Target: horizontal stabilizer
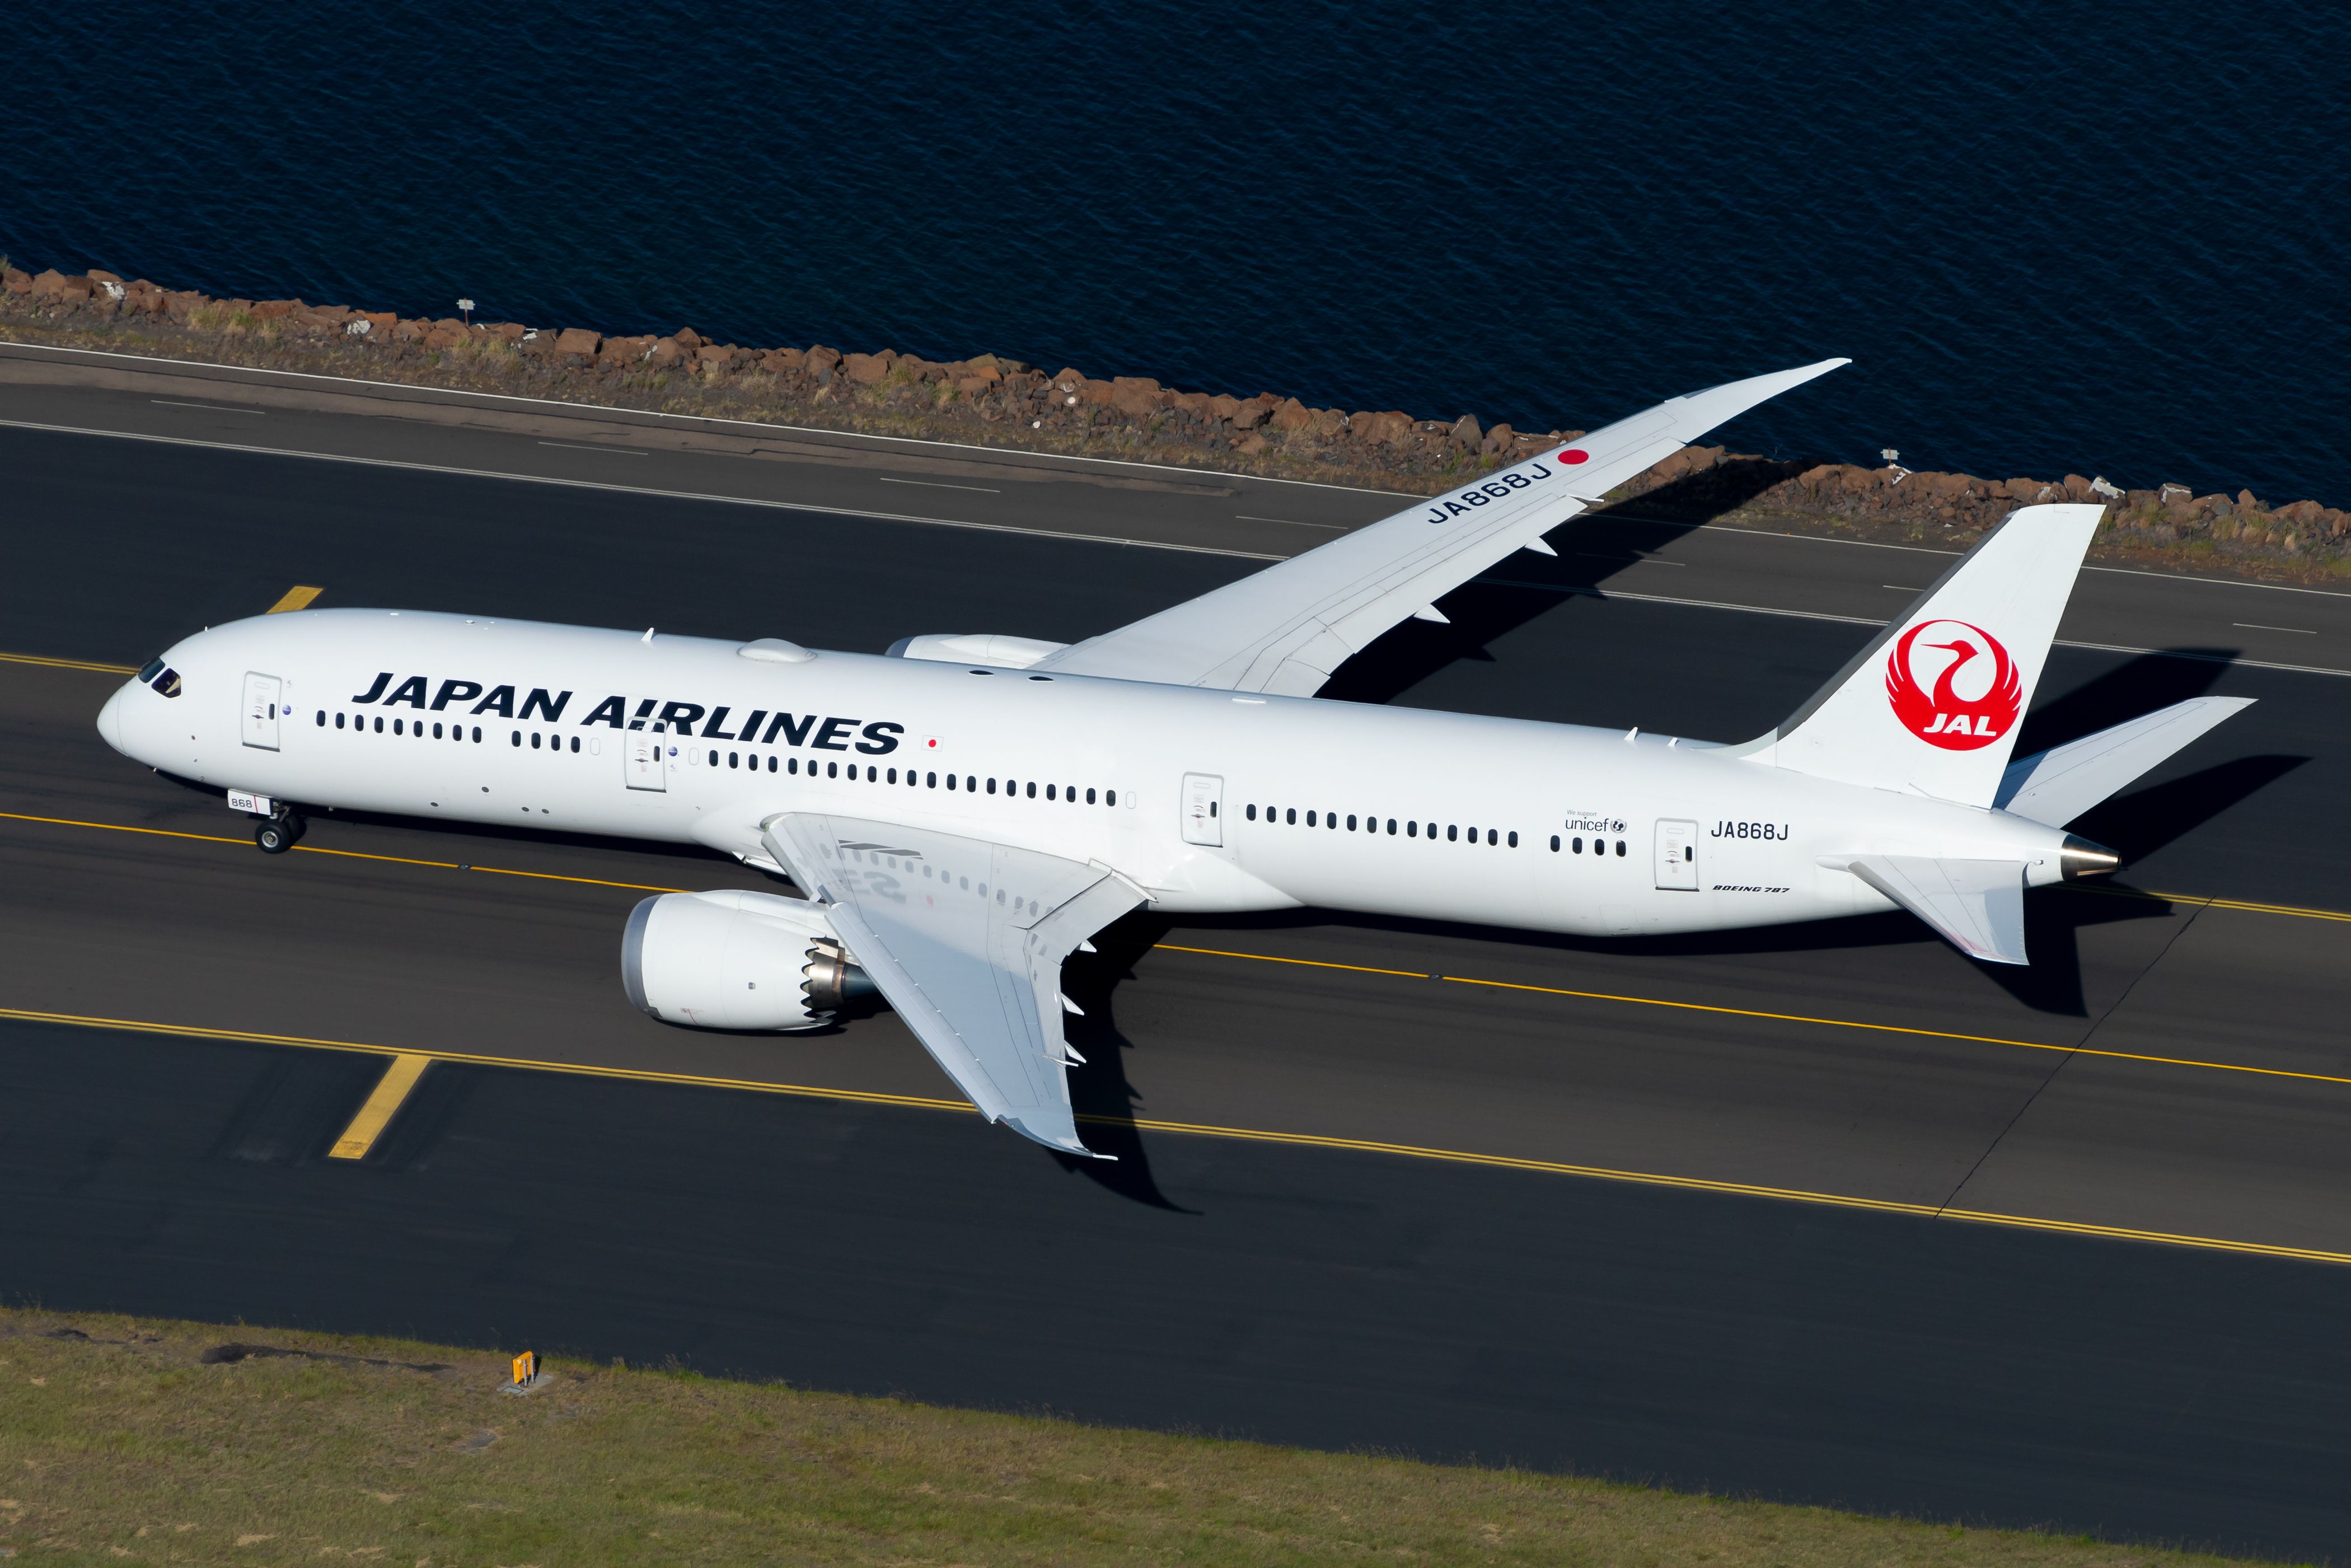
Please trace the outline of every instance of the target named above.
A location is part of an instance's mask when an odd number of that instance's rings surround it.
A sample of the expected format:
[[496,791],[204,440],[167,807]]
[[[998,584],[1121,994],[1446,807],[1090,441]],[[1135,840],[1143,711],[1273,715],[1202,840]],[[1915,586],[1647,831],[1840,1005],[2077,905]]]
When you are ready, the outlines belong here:
[[2025,949],[2022,903],[2024,864],[2021,862],[1943,859],[1904,856],[1861,856],[1845,862],[1844,868],[1922,920],[1968,956],[1982,961],[2021,965],[2029,963]]
[[2251,698],[2207,696],[2186,701],[2012,763],[2005,771],[1994,807],[2051,827],[2064,827],[2253,702]]

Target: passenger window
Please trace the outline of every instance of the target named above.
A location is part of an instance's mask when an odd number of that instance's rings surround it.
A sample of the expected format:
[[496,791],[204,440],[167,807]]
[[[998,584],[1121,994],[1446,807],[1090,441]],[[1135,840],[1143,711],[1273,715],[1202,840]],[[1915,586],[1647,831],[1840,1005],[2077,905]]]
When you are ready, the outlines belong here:
[[[510,733],[512,747],[518,748],[522,744],[521,731],[515,730]],[[399,721],[395,720],[395,733],[397,733]]]
[[1418,823],[1416,820],[1407,820],[1405,824],[1406,837],[1417,837],[1418,831]]
[[1550,848],[1552,852],[1558,852],[1562,847],[1562,842],[1559,835],[1551,835],[1550,841]]
[[827,763],[826,768],[826,778],[838,778],[838,763]]
[[1046,787],[1046,800],[1056,800],[1056,786],[1050,783]]
[[395,717],[392,724],[392,732],[397,736],[403,733],[403,720]]
[[482,743],[483,736],[480,727],[473,727],[471,736],[472,742],[477,744]]
[[538,732],[532,732],[529,737],[529,745],[531,748],[538,750],[541,747],[541,735]]
[[1025,788],[1026,798],[1032,800],[1037,797],[1037,784],[1033,781],[1029,781]]
[[1090,805],[1096,803],[1096,789],[1090,786],[1085,791],[1085,802]]
[[1623,840],[1617,840],[1615,845],[1615,853],[1621,859],[1626,855],[1626,841]]
[[937,788],[937,775],[933,772],[926,775],[926,787],[933,789]]
[[326,716],[323,710],[317,710],[317,727],[323,727],[326,723]]
[[977,779],[972,776],[965,776],[965,788],[967,792],[971,792],[977,789]]
[[[1498,834],[1496,830],[1489,829],[1486,834],[1486,841],[1489,846],[1495,846],[1498,842]],[[1513,842],[1515,842],[1515,834],[1513,834]]]
[[[575,736],[570,737],[569,750],[575,755],[580,751],[580,740],[579,737]],[[757,761],[755,758],[753,766],[757,767]]]
[[1388,835],[1393,836],[1397,832],[1397,823],[1395,819],[1387,819],[1385,829]]
[[1507,835],[1507,846],[1514,849],[1519,847],[1519,833],[1515,831],[1510,831]]
[[894,768],[888,769],[887,781],[894,786],[898,781],[898,770]]
[[766,760],[766,770],[772,775],[778,770],[778,760],[777,756],[770,754]]
[[335,727],[340,730],[346,728],[346,716],[339,712],[335,716]]
[[787,772],[791,775],[797,776],[799,771],[799,758],[796,757],[789,759]]
[[990,797],[998,793],[998,780],[992,777],[986,782],[986,791]]
[[1116,793],[1114,789],[1106,789],[1105,794],[1105,804],[1111,807],[1116,807]]
[[730,751],[727,755],[727,766],[731,770],[739,768],[739,754]]
[[1583,841],[1581,836],[1575,836],[1573,841],[1572,845],[1573,852],[1580,855],[1583,852],[1584,847]]
[[956,776],[951,773],[947,776],[946,787],[950,791],[955,790],[957,787]]
[[1287,825],[1295,825],[1299,817],[1295,808],[1286,810],[1285,821]]
[[1346,829],[1351,831],[1357,831],[1358,821],[1356,814],[1349,814],[1346,819]]
[[1447,831],[1447,837],[1448,841],[1458,840],[1458,828],[1448,825]]

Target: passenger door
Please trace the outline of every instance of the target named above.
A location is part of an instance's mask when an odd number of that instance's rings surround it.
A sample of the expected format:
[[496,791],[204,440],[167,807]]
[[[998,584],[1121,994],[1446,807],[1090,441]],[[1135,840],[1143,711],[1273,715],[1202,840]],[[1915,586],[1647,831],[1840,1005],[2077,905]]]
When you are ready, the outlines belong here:
[[1656,889],[1698,891],[1698,873],[1695,859],[1698,835],[1696,821],[1677,820],[1658,820],[1655,825],[1656,885]]
[[632,789],[665,792],[667,769],[664,755],[666,736],[647,731],[633,731],[623,734],[622,748],[626,788]]
[[1220,816],[1221,776],[1188,773],[1184,778],[1182,837],[1186,843],[1213,847],[1222,847]]
[[248,671],[244,677],[242,737],[244,746],[275,751],[280,749],[280,711],[283,682],[277,676]]

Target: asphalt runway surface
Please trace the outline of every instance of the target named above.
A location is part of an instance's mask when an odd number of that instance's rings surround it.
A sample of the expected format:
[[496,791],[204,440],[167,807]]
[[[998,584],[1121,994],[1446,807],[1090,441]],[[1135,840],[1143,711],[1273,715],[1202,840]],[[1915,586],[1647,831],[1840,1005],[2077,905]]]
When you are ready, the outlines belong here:
[[[16,570],[0,580],[0,652],[65,663],[0,662],[2,1059],[7,1063],[6,1289],[53,1304],[506,1343],[1102,1420],[1562,1467],[1806,1500],[2327,1555],[2345,1546],[2351,1089],[2340,1011],[2351,596],[2087,572],[2024,743],[2051,744],[2204,690],[2262,702],[2078,827],[2132,858],[2116,890],[2036,894],[2030,972],[1975,967],[1900,916],[1709,938],[1613,944],[1324,915],[1122,923],[1071,969],[1088,1137],[1122,1162],[1073,1168],[977,1122],[886,1011],[816,1038],[742,1039],[664,1030],[626,1009],[614,964],[621,920],[644,887],[762,886],[758,875],[696,852],[320,816],[297,854],[262,857],[220,803],[116,758],[89,726],[119,665],[308,582],[330,604],[394,604],[876,650],[911,631],[1089,635],[1304,549],[1252,510],[1327,533],[1395,510],[1394,497],[799,436],[789,454],[748,456],[589,413],[310,406],[221,377],[196,389],[0,364],[0,458]],[[1343,673],[1338,695],[1735,739],[1769,728],[1949,562],[1930,553],[1593,519],[1446,600],[1451,628],[1413,623]],[[364,1161],[325,1157],[394,1050],[440,1057]],[[983,479],[991,465],[1053,474],[952,493],[932,521],[852,502],[893,479]],[[613,488],[570,464],[644,467]],[[627,434],[645,456],[575,451]]]

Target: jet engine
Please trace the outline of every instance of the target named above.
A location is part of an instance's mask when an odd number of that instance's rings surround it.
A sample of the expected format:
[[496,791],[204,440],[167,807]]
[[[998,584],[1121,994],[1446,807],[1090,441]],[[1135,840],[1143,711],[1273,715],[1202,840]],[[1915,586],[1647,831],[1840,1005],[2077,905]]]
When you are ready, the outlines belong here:
[[637,904],[624,928],[622,960],[623,987],[632,1004],[659,1020],[697,1028],[764,1031],[791,1031],[822,1027],[847,998],[872,992],[872,981],[853,964],[816,904],[754,892],[716,891],[654,895]]

